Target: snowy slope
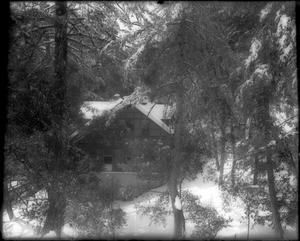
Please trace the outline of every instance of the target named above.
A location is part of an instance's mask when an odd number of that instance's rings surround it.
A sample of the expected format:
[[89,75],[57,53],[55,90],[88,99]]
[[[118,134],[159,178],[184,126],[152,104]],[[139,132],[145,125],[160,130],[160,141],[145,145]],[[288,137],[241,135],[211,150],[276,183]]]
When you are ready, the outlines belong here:
[[[191,182],[185,181],[182,185],[183,190],[188,190],[193,194],[199,196],[200,200],[203,205],[208,205],[213,207],[224,217],[233,219],[229,227],[222,229],[217,235],[218,239],[247,239],[247,219],[243,218],[244,214],[243,203],[239,200],[232,200],[230,207],[224,206],[221,197],[221,193],[217,184],[212,181],[205,181],[203,175],[199,174],[195,180]],[[116,203],[128,214],[128,225],[118,232],[120,238],[124,237],[128,238],[132,237],[137,238],[160,238],[167,239],[172,238],[173,224],[173,219],[171,215],[167,217],[167,226],[153,224],[150,226],[148,225],[150,221],[149,216],[144,216],[142,217],[138,215],[134,203],[146,203],[153,202],[158,194],[152,192],[152,199],[149,199],[148,196],[144,195],[130,202],[120,202]],[[250,228],[249,239],[277,239],[274,231],[271,227],[258,225],[252,227],[253,219],[250,219]],[[297,239],[297,230],[288,227],[285,232],[285,239]],[[191,235],[193,228],[193,224],[188,222],[186,224],[186,232],[187,236]],[[166,191],[166,185],[152,190],[157,191]],[[226,163],[225,170],[230,168],[230,163]]]
[[[227,239],[231,240],[235,237],[238,239],[247,239],[247,220],[243,218],[244,214],[243,205],[241,201],[237,200],[238,201],[231,200],[231,205],[228,207],[224,206],[222,200],[220,191],[217,185],[212,181],[205,181],[202,175],[199,174],[195,180],[191,182],[185,181],[182,186],[183,190],[188,190],[195,195],[199,196],[200,200],[203,205],[209,205],[217,209],[218,213],[227,218],[231,217],[234,220],[230,223],[230,227],[225,228],[218,233],[216,238],[223,239]],[[155,192],[150,192],[139,197],[132,201],[119,201],[115,203],[116,206],[120,206],[127,214],[127,226],[121,229],[116,231],[116,237],[121,239],[126,238],[140,238],[145,239],[149,238],[170,239],[172,238],[173,225],[173,218],[171,215],[166,217],[166,226],[153,224],[149,226],[150,220],[149,216],[145,216],[141,217],[137,212],[135,204],[140,203],[154,203],[158,196],[157,191],[166,191],[166,185],[152,190]],[[3,220],[4,222],[4,234],[7,237],[29,237],[30,235],[34,235],[30,226],[27,227],[17,222],[8,222],[8,218],[6,213]],[[257,225],[252,228],[253,220],[250,221],[250,239],[276,239],[274,231],[271,227]],[[285,232],[285,239],[297,239],[297,232],[295,229],[287,228]],[[71,227],[65,226],[63,232],[63,237],[76,237],[76,232]],[[191,235],[193,228],[192,223],[186,222],[186,232],[187,236]],[[49,233],[47,237],[53,237],[54,233]]]

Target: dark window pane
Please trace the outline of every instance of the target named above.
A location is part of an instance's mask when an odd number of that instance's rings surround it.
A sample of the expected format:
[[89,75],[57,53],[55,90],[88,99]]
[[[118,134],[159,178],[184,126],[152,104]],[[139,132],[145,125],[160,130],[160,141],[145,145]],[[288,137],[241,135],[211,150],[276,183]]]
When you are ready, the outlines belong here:
[[134,125],[132,121],[126,121],[126,125],[128,132],[133,132],[134,130]]
[[112,156],[104,156],[104,164],[112,164]]
[[142,135],[149,135],[150,131],[150,123],[147,121],[143,121],[142,124]]

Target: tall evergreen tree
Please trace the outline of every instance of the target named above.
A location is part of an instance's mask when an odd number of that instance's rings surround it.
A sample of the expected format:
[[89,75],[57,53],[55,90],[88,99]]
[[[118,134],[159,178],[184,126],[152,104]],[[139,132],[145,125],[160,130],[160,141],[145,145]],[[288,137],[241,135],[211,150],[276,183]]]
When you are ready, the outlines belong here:
[[[95,91],[96,87],[99,82],[98,73],[91,68],[91,62],[99,57],[92,54],[94,49],[98,53],[107,45],[103,43],[109,41],[116,33],[113,28],[109,28],[109,24],[92,26],[82,24],[88,17],[84,11],[79,11],[83,17],[78,16],[73,3],[59,2],[53,3],[31,2],[11,3],[13,25],[11,31],[11,42],[9,60],[9,89],[8,126],[6,136],[6,173],[12,171],[9,177],[13,180],[18,180],[21,176],[25,177],[30,187],[34,187],[36,191],[45,188],[48,195],[48,208],[42,233],[45,234],[53,230],[60,236],[62,227],[64,223],[64,217],[68,194],[74,190],[74,177],[85,171],[82,167],[86,166],[84,156],[69,140],[70,134],[84,122],[78,114],[80,106],[86,97],[86,93]],[[103,31],[102,39],[89,32],[93,30]],[[100,4],[95,12],[99,12],[104,6]],[[84,61],[75,56],[85,56]],[[98,22],[89,16],[93,24]],[[16,164],[19,168],[10,168]],[[78,4],[77,7],[81,8],[85,6]]]
[[[207,4],[182,3],[171,5],[166,12],[173,13],[174,19],[168,19],[162,27],[162,29],[166,27],[163,35],[158,34],[154,37],[149,39],[140,51],[140,58],[138,58],[137,66],[141,69],[141,81],[151,88],[152,92],[157,96],[170,96],[176,104],[176,109],[175,128],[173,154],[171,160],[171,167],[169,177],[169,187],[172,203],[174,219],[174,238],[176,239],[184,237],[184,219],[182,209],[175,205],[180,196],[178,189],[179,166],[183,161],[181,156],[182,136],[183,131],[188,123],[184,123],[184,119],[190,115],[194,115],[191,107],[193,103],[199,100],[196,93],[192,89],[205,90],[202,86],[208,86],[212,89],[214,84],[219,95],[218,85],[226,75],[222,71],[224,62],[215,59],[225,59],[225,54],[229,49],[222,34],[222,26],[219,26],[220,33],[212,30],[216,22],[209,23],[211,19],[209,15],[214,9],[213,5]],[[200,16],[199,14],[204,12],[205,8],[207,12]],[[204,32],[208,33],[206,36]]]
[[[293,7],[292,3],[275,3],[271,3],[254,5],[252,16],[256,23],[254,29],[250,29],[251,35],[247,37],[251,42],[250,54],[245,61],[245,66],[241,67],[245,69],[245,80],[237,91],[237,101],[244,111],[243,115],[250,121],[249,129],[254,133],[249,138],[260,142],[263,147],[254,146],[254,150],[265,150],[262,156],[266,159],[269,195],[275,230],[279,238],[283,238],[282,218],[280,216],[279,205],[277,196],[279,189],[276,190],[276,180],[275,171],[276,155],[271,147],[273,142],[277,139],[278,134],[274,118],[277,111],[282,112],[286,112],[280,106],[279,102],[289,103],[290,108],[297,109],[297,106],[293,103],[294,97],[292,97],[291,86],[296,83],[292,82],[295,69],[295,52],[292,51],[295,45],[294,30],[295,32]],[[258,153],[255,153],[254,163],[257,169],[258,162]],[[255,133],[262,133],[260,137],[253,135]],[[255,179],[257,179],[257,173],[255,173]]]

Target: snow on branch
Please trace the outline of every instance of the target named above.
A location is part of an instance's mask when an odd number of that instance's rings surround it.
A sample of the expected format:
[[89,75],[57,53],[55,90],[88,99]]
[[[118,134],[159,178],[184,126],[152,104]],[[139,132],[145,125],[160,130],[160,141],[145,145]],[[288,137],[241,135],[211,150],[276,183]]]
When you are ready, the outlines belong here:
[[261,10],[260,15],[260,22],[262,22],[270,12],[273,4],[271,3],[269,3]]
[[252,62],[257,59],[258,55],[258,51],[261,49],[262,45],[261,41],[256,38],[255,37],[252,41],[252,42],[250,50],[250,54],[246,61],[245,62],[246,67],[248,68],[251,62]]
[[255,70],[248,80],[246,80],[239,88],[236,95],[235,102],[238,105],[242,107],[243,105],[242,101],[243,94],[245,90],[253,85],[259,81],[268,81],[272,79],[272,75],[269,72],[269,65],[265,64],[261,64],[257,65]]
[[276,141],[274,140],[273,140],[269,142],[267,146],[267,147],[274,146],[276,145]]
[[126,61],[125,66],[125,70],[128,70],[132,64],[136,63],[137,60],[139,56],[142,52],[144,49],[145,45],[141,45],[143,46],[140,46],[136,52]]
[[292,26],[292,23],[291,18],[284,14],[281,15],[281,10],[277,11],[275,21],[278,21],[276,33],[277,38],[278,36],[279,50],[283,52],[282,53],[280,57],[281,62],[285,62],[285,60],[292,51],[294,47],[294,46],[291,40],[295,40],[295,26]]
[[260,66],[259,64],[255,70],[254,74],[258,74],[256,75],[261,78],[265,76],[269,79],[271,79],[272,75],[271,77],[271,74],[268,73],[269,67],[267,64],[260,64]]

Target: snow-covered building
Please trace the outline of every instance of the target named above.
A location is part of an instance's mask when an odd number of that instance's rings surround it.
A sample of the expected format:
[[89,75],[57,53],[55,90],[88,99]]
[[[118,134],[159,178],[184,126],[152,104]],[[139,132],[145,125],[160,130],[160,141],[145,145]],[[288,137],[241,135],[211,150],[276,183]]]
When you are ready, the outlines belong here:
[[174,108],[168,105],[151,103],[147,99],[136,101],[126,97],[121,98],[116,98],[110,101],[86,101],[81,108],[82,115],[87,121],[86,126],[90,125],[94,119],[103,116],[107,110],[116,116],[114,117],[123,120],[127,127],[127,131],[121,135],[116,135],[112,132],[109,136],[109,138],[102,138],[101,135],[94,135],[91,133],[82,135],[79,131],[73,133],[72,138],[77,140],[77,146],[89,153],[98,161],[99,165],[94,166],[93,170],[97,172],[120,172],[124,171],[124,167],[130,160],[132,158],[128,150],[128,141],[134,139],[155,139],[164,141],[169,141],[171,136],[174,132],[172,125],[172,117],[174,113]]

